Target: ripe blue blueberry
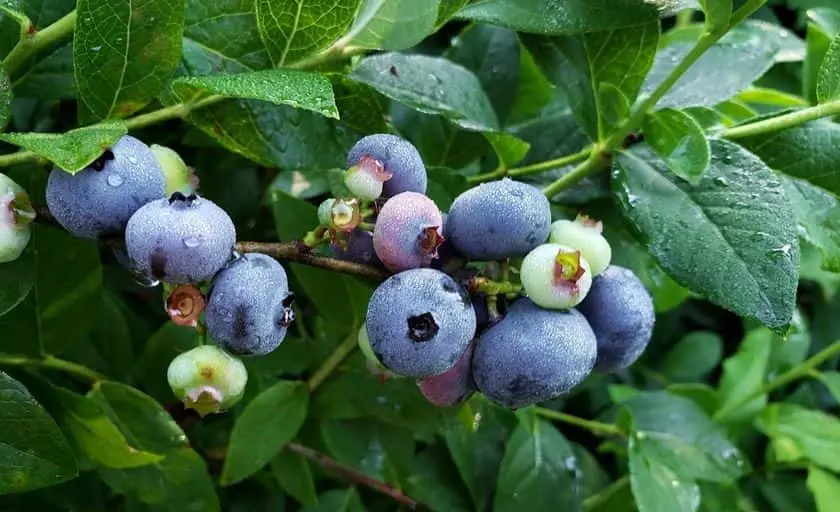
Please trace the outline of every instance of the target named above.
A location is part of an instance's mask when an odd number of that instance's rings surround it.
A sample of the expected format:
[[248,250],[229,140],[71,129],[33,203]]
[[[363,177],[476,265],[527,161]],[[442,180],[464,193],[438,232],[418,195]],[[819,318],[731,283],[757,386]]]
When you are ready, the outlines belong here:
[[585,317],[575,309],[563,310],[549,310],[540,308],[529,299],[523,298],[513,303],[508,309],[503,319],[484,332],[477,341],[473,361],[473,377],[479,390],[492,400],[507,407],[518,408],[548,400],[566,393],[579,384],[591,373],[597,356],[597,344],[595,336]]
[[461,254],[472,260],[488,261],[523,256],[547,240],[551,220],[551,213],[548,201],[537,187],[505,178],[501,180],[482,184],[463,193],[454,200],[447,219],[446,236]]
[[438,255],[438,248],[443,242],[441,231],[443,221],[439,210],[434,202],[423,194],[412,192],[403,192],[389,199],[381,209],[377,218],[373,236],[375,252],[384,265],[390,270],[395,272],[413,268],[428,267]]
[[655,312],[651,297],[644,285],[632,271],[627,268],[611,265],[595,279],[586,298],[578,307],[588,320],[596,336],[598,345],[598,354],[596,370],[606,372],[618,370],[630,366],[640,357],[651,340],[655,319]]
[[376,288],[368,305],[366,320],[367,332],[373,352],[386,368],[399,375],[422,378],[440,374],[451,368],[465,351],[476,331],[476,317],[469,295],[456,281],[443,272],[426,268],[408,270],[391,276]]
[[124,136],[110,149],[88,167],[72,175],[55,166],[49,176],[46,189],[46,200],[49,210],[59,224],[76,236],[91,239],[121,233],[129,219],[139,208],[151,201],[164,197],[166,188],[165,176],[154,154],[147,145],[132,136]]
[[281,344],[294,317],[291,306],[293,296],[289,293],[287,275],[282,265],[270,257],[259,253],[246,253],[218,272],[213,279],[205,312],[206,323],[209,334],[229,352],[239,355],[264,355],[273,351]]
[[197,283],[211,279],[231,258],[236,240],[235,226],[227,213],[210,200],[193,195],[186,197],[176,192],[168,199],[162,199],[148,203],[138,210],[130,219],[126,227],[125,240],[131,267],[140,274],[156,280],[176,284]]
[[16,260],[24,250],[31,238],[31,222],[35,217],[35,213],[31,205],[28,195],[25,190],[7,176],[0,174],[0,264]]
[[421,157],[415,146],[406,140],[392,134],[374,134],[361,138],[348,153],[347,167],[351,168],[358,165],[363,157],[367,157],[365,167],[372,167],[377,161],[376,168],[381,167],[382,172],[392,175],[383,184],[382,197],[388,198],[407,191],[425,193],[427,186],[427,173]]
[[450,407],[462,403],[471,397],[475,390],[475,384],[473,380],[471,366],[474,343],[471,343],[453,367],[441,374],[418,380],[417,384],[422,394],[429,402],[438,407]]
[[380,261],[376,254],[374,247],[373,235],[371,232],[362,230],[357,228],[347,233],[342,241],[334,241],[330,244],[333,255],[337,258],[348,261],[364,264],[379,264]]

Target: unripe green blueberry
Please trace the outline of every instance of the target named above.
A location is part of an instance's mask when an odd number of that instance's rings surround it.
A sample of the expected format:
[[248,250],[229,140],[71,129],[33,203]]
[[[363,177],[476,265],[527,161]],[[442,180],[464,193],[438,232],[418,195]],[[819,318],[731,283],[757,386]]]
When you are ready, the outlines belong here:
[[7,176],[0,174],[0,264],[16,260],[21,254],[31,238],[31,221],[35,218],[35,214],[25,190]]
[[539,306],[548,309],[566,309],[574,307],[586,297],[592,284],[592,276],[589,264],[580,251],[564,245],[549,243],[537,247],[524,258],[520,270],[520,279],[525,292],[532,301]]
[[345,173],[344,178],[344,182],[348,189],[359,199],[371,201],[377,199],[382,195],[384,183],[392,178],[393,174],[386,171],[382,162],[368,155],[363,155],[356,165],[351,166]]
[[241,361],[214,345],[202,345],[194,348],[177,356],[170,364],[167,371],[167,380],[175,396],[184,403],[187,408],[194,409],[202,416],[212,413],[222,412],[237,403],[243,396],[248,377],[246,368]]
[[177,152],[165,146],[153,144],[150,147],[162,169],[164,174],[166,185],[166,196],[168,197],[176,192],[180,192],[186,196],[189,196],[197,191],[197,179],[194,174],[188,167]]
[[319,205],[317,214],[319,223],[324,226],[330,226],[332,217],[332,209],[335,204],[336,200],[335,198],[328,198]]
[[581,215],[574,220],[558,220],[551,225],[550,230],[549,242],[564,245],[579,250],[588,263],[593,277],[599,275],[609,266],[612,255],[611,246],[602,234],[602,223]]

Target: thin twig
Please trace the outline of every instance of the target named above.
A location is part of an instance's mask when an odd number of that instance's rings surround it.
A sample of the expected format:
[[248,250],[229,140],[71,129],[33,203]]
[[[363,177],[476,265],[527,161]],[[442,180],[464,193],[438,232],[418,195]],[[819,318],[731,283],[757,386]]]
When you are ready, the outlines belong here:
[[282,242],[276,243],[243,241],[237,243],[236,250],[241,253],[256,252],[262,253],[277,259],[323,268],[342,273],[349,274],[373,280],[380,281],[390,276],[386,271],[373,266],[316,255],[301,242]]

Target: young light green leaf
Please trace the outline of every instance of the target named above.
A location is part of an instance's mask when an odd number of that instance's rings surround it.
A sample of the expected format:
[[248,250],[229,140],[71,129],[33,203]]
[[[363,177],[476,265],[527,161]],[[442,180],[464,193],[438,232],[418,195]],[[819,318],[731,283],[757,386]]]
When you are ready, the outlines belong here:
[[1,65],[0,68],[0,132],[5,128],[11,118],[11,102],[12,98],[11,87],[9,79]]
[[747,104],[754,104],[776,106],[784,108],[797,107],[805,107],[810,106],[808,102],[799,96],[775,89],[752,86],[736,95],[735,100]]
[[62,433],[54,421],[23,385],[0,370],[0,424],[7,425],[0,432],[0,494],[18,493],[49,486],[71,479],[77,475],[77,468],[75,458]]
[[733,0],[699,0],[705,15],[705,21],[706,29],[713,33],[728,28],[730,18],[733,8]]
[[[749,86],[773,66],[780,48],[779,38],[768,38],[763,25],[746,22],[736,27],[703,54],[662,98],[657,104],[657,108],[674,108],[700,106],[713,106],[732,97]],[[642,88],[643,94],[650,94],[660,85],[671,71],[688,53],[695,44],[691,42],[678,41],[660,50]],[[730,62],[739,62],[739,66],[731,66]]]
[[840,11],[828,8],[817,8],[806,11],[808,20],[806,38],[806,54],[803,66],[803,86],[805,99],[811,103],[817,103],[817,86],[823,61],[835,35],[840,33]]
[[[493,510],[500,512],[510,512],[526,510],[537,512],[556,510],[575,510],[579,508],[581,498],[576,491],[577,487],[577,460],[571,446],[558,430],[550,423],[531,414],[523,414],[520,424],[516,427],[507,443],[499,472]],[[554,489],[553,493],[545,493],[543,489]]]
[[799,226],[800,236],[819,250],[823,259],[822,268],[831,272],[840,272],[840,202],[835,196],[805,180],[792,177],[783,177],[783,183],[793,208],[794,215]]
[[485,136],[495,151],[500,164],[507,168],[513,167],[523,160],[530,148],[530,144],[514,136],[504,132],[484,132]]
[[386,96],[421,112],[442,115],[464,129],[477,131],[498,131],[499,125],[496,115],[476,76],[465,68],[446,59],[421,55],[409,55],[397,53],[387,53],[366,57],[351,73],[349,78],[371,86]]
[[817,507],[817,512],[832,512],[840,501],[840,478],[828,471],[826,471],[817,466],[811,465],[808,470],[807,484],[808,488],[812,493]]
[[113,117],[125,117],[142,108],[160,92],[175,69],[181,56],[184,25],[184,2],[173,2],[166,0],[150,0],[142,3],[117,0],[78,0],[73,48],[75,77],[78,88],[80,121],[87,123]]
[[840,372],[832,371],[827,371],[822,373],[821,373],[819,378],[827,388],[834,398],[837,403],[840,404]]
[[289,66],[326,49],[342,35],[346,32],[353,20],[362,0],[324,0],[315,2],[302,0],[256,0],[255,4],[256,20],[260,35],[275,67]]
[[281,488],[304,506],[311,507],[317,506],[318,502],[313,476],[308,462],[301,456],[288,450],[282,450],[270,464],[272,472]]
[[795,446],[804,457],[818,465],[836,472],[840,470],[840,461],[836,456],[840,448],[840,421],[835,417],[818,410],[807,409],[798,405],[783,403],[769,405],[760,415],[756,423],[757,427],[767,435],[777,441],[782,440]]
[[281,381],[260,394],[249,403],[238,418],[231,433],[231,438],[220,481],[224,485],[230,485],[246,478],[259,470],[276,456],[283,446],[294,438],[306,417],[309,397],[305,384],[301,382]]
[[672,381],[681,382],[694,382],[703,381],[719,364],[723,351],[723,341],[717,333],[709,331],[693,331],[681,338],[667,353],[665,358],[659,366],[659,371]]
[[840,96],[840,34],[838,34],[831,43],[825,55],[820,68],[817,84],[817,98],[820,103],[824,103],[836,99]]
[[550,35],[565,35],[612,30],[644,25],[656,20],[661,16],[672,14],[687,5],[697,5],[693,0],[670,0],[666,2],[629,0],[566,0],[560,1],[530,0],[482,0],[469,4],[454,16],[472,21],[507,27],[521,32]]
[[698,184],[693,187],[668,172],[665,163],[656,157],[646,145],[640,145],[618,156],[612,179],[613,190],[625,215],[661,266],[679,283],[703,295],[713,302],[742,316],[755,318],[772,328],[783,328],[789,323],[793,314],[798,277],[799,243],[791,205],[777,176],[758,158],[731,142],[711,140],[712,157],[710,166]]
[[189,101],[202,91],[230,97],[257,100],[309,110],[335,119],[339,117],[331,84],[327,77],[319,73],[289,69],[274,69],[247,73],[185,77],[177,78],[172,85],[174,91],[183,101]]
[[[609,111],[608,105],[616,105],[616,89],[626,98],[627,108],[611,109],[620,111],[628,109],[635,100],[648,72],[653,64],[659,37],[659,23],[653,22],[637,27],[590,33],[578,36],[555,37],[551,38],[523,34],[522,40],[545,75],[551,82],[565,90],[569,98],[569,104],[578,120],[590,138],[603,140],[611,124],[605,119]],[[600,87],[607,82],[613,86],[605,90]],[[612,117],[621,117],[621,112],[612,112]]]
[[709,144],[701,127],[693,118],[679,110],[671,109],[664,109],[647,115],[642,128],[646,141],[651,147],[666,163],[671,171],[680,177],[693,184],[698,183],[709,164],[711,156]]
[[402,50],[416,45],[434,31],[438,14],[439,0],[363,0],[360,10],[348,33],[341,39],[342,43],[362,48],[392,50]]
[[666,466],[648,457],[643,448],[635,436],[631,436],[628,443],[630,483],[639,512],[695,512],[700,504],[700,492],[696,482],[681,478]]
[[95,160],[127,133],[127,128],[120,122],[108,122],[74,129],[61,134],[33,132],[29,133],[12,133],[0,134],[0,140],[16,145],[33,152],[50,161],[63,170],[71,174],[82,170]]
[[741,343],[736,354],[728,358],[723,364],[723,374],[719,386],[719,390],[721,398],[721,408],[716,417],[720,422],[741,422],[751,420],[760,413],[767,403],[767,395],[763,394],[746,403],[742,403],[743,399],[757,392],[765,382],[773,343],[776,342],[772,332],[764,328],[752,330]]

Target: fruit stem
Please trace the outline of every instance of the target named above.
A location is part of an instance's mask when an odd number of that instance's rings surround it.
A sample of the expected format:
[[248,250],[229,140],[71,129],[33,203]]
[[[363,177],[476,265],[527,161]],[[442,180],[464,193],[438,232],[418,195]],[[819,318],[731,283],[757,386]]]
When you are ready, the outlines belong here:
[[798,126],[802,124],[822,118],[834,116],[840,114],[840,100],[835,100],[828,102],[775,117],[722,130],[716,134],[728,139],[736,139],[775,132]]
[[329,229],[323,226],[319,226],[313,230],[309,231],[302,240],[303,244],[310,248],[314,248],[328,241],[329,241]]
[[324,362],[312,375],[307,381],[307,386],[310,392],[314,392],[332,373],[347,356],[358,346],[357,337],[358,326],[354,326],[351,330],[351,334],[339,345],[335,348],[331,355]]
[[517,168],[506,169],[502,167],[493,171],[484,174],[468,177],[467,180],[470,184],[489,181],[504,177],[518,177],[536,174],[573,164],[588,158],[594,147],[590,145],[575,153]]
[[626,437],[626,434],[616,425],[600,422],[592,420],[588,420],[575,416],[550,409],[538,407],[534,410],[537,414],[550,419],[577,426],[590,431],[595,435],[606,436],[613,436]]
[[41,368],[59,371],[70,374],[92,383],[105,379],[102,375],[80,364],[65,360],[49,355],[39,358],[32,358],[25,356],[6,354],[0,354],[0,365],[31,367]]
[[519,294],[522,290],[522,286],[508,281],[494,281],[485,277],[474,277],[467,284],[467,288],[474,292],[480,292],[490,296],[515,294]]
[[5,58],[2,63],[8,78],[13,78],[27,60],[33,55],[64,40],[72,34],[76,18],[76,11],[74,10],[41,30],[23,36]]

